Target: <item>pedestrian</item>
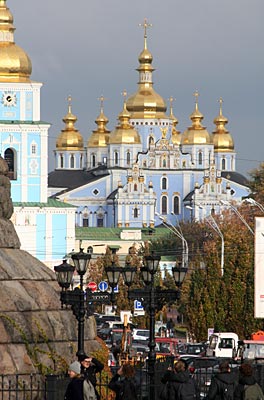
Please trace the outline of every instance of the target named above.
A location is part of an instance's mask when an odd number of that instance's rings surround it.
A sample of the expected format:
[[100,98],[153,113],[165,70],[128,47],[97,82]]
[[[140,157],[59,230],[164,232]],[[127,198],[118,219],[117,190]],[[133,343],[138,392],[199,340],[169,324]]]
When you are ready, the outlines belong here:
[[137,400],[138,387],[139,387],[138,383],[135,377],[135,371],[133,366],[129,364],[123,364],[117,371],[117,372],[112,378],[108,385],[108,387],[116,393],[116,400]]
[[83,384],[84,380],[81,376],[81,366],[79,362],[75,361],[69,365],[68,370],[68,374],[71,379],[71,380],[68,385],[65,393],[64,400],[84,400],[83,393]]
[[[90,400],[94,398],[97,400],[101,399],[99,393],[96,388],[97,381],[96,374],[102,371],[104,367],[104,366],[100,361],[93,357],[91,357],[85,354],[82,355],[78,357],[81,364],[81,371],[83,375],[85,381],[84,388],[84,399],[86,400],[86,396]],[[88,396],[89,393],[89,397]]]
[[232,372],[228,361],[222,361],[219,366],[219,372],[213,376],[211,382],[207,396],[207,400],[234,400],[234,394],[237,384],[238,384],[237,379],[237,375],[233,372]]
[[234,397],[235,400],[263,400],[264,398],[262,390],[258,383],[257,383],[255,378],[253,375],[253,369],[251,365],[247,363],[243,363],[239,368],[240,375],[239,380],[239,382],[235,390]]
[[164,384],[166,388],[160,398],[167,398],[167,400],[200,400],[200,395],[198,386],[194,378],[190,374],[187,363],[182,360],[178,360],[175,364],[173,369],[169,369],[164,375],[161,380]]

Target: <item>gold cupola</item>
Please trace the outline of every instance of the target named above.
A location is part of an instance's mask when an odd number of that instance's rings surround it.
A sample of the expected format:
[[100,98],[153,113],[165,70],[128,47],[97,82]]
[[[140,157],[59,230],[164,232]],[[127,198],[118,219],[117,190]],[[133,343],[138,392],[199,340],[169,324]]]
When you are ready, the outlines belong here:
[[65,128],[62,130],[56,142],[56,149],[59,150],[70,150],[75,151],[82,150],[84,149],[83,142],[83,138],[79,131],[75,128],[75,124],[77,120],[77,117],[73,114],[72,113],[71,101],[72,99],[70,95],[68,98],[68,112],[63,119],[62,119],[65,124]]
[[195,99],[195,109],[191,115],[190,114],[190,118],[192,122],[192,126],[188,127],[186,131],[182,134],[181,143],[181,145],[190,145],[201,144],[199,145],[206,144],[211,144],[211,139],[210,135],[206,129],[201,123],[203,119],[203,114],[199,111],[198,104],[198,97],[199,95],[197,91],[194,93]]
[[173,104],[174,98],[172,97],[169,98],[170,104],[170,115],[169,117],[172,123],[171,138],[171,142],[175,145],[180,145],[181,141],[181,135],[180,131],[177,130],[176,127],[178,123],[178,119],[174,116],[173,111]]
[[152,63],[153,58],[150,52],[147,47],[147,28],[151,26],[145,19],[143,24],[139,24],[144,27],[144,49],[140,54],[138,58],[139,62],[139,67],[136,69],[139,73],[139,77],[138,88],[137,92],[128,98],[127,103],[127,109],[131,114],[131,118],[144,119],[163,118],[167,118],[165,114],[167,109],[166,104],[163,98],[158,94],[157,94],[153,88],[152,73],[155,69],[153,68]]
[[222,111],[222,105],[223,101],[221,97],[219,100],[220,105],[220,109],[219,114],[214,120],[216,127],[212,134],[212,141],[214,145],[214,148],[215,152],[223,152],[234,151],[234,142],[232,137],[228,130],[227,130],[225,126],[228,122],[227,118],[223,116]]
[[115,129],[111,132],[109,139],[109,143],[112,144],[141,144],[141,141],[139,133],[130,125],[130,114],[127,109],[126,103],[125,99],[122,112],[121,112],[118,117],[119,121],[119,125],[117,125]]
[[30,76],[32,71],[32,67],[30,59],[24,50],[18,46],[14,42],[14,34],[15,28],[13,24],[13,17],[9,9],[6,5],[6,0],[0,0],[0,82],[30,82]]
[[105,99],[102,95],[99,99],[101,101],[100,112],[100,113],[95,122],[97,125],[97,129],[93,131],[87,142],[87,147],[90,148],[105,147],[108,145],[109,141],[109,136],[110,132],[107,128],[106,126],[109,121],[107,117],[105,116],[103,107],[103,103]]

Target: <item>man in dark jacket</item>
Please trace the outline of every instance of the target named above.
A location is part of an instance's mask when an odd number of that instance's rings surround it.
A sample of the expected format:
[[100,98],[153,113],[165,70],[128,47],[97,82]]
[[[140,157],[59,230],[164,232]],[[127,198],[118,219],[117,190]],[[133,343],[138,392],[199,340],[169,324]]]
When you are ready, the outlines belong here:
[[212,377],[211,384],[209,388],[208,397],[207,395],[207,400],[230,400],[234,399],[234,392],[237,385],[237,375],[233,372],[232,372],[229,364],[227,361],[223,361],[219,366],[219,373]]
[[254,398],[263,399],[264,397],[261,389],[257,383],[255,378],[253,375],[253,369],[251,365],[246,363],[245,363],[240,366],[239,370],[240,374],[239,382],[235,390],[234,397],[235,400],[244,400],[246,396],[245,395],[245,390],[250,390],[251,388],[251,395],[253,399],[253,394],[252,389],[254,385],[254,392],[256,393],[256,397]]
[[184,400],[188,399],[199,400],[200,396],[199,390],[196,382],[192,376],[191,378],[188,368],[187,364],[183,361],[180,360],[176,362],[174,367],[174,371],[169,370],[165,374],[161,380],[164,383],[168,382],[168,391],[167,395],[168,400],[176,400],[180,399]]
[[81,364],[81,371],[83,375],[85,380],[90,381],[94,388],[98,400],[100,399],[100,396],[96,388],[97,379],[96,378],[96,374],[102,371],[104,367],[104,366],[100,361],[93,357],[90,357],[85,354],[81,356],[80,355],[79,360]]

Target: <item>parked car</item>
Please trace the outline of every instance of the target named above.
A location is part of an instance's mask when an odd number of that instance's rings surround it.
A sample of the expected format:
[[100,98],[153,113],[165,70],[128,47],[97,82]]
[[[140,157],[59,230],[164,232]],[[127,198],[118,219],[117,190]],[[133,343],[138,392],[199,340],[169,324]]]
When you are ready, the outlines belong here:
[[141,341],[147,341],[149,338],[149,330],[145,329],[133,329],[132,335],[132,339],[134,340]]
[[202,343],[183,343],[178,346],[178,352],[180,356],[185,355],[201,356],[205,356],[206,354],[206,346]]

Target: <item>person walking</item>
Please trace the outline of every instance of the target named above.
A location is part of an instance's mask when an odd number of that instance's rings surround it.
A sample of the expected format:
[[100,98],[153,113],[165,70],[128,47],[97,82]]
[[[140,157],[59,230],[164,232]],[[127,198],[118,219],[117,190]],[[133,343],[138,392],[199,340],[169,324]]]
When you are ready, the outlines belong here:
[[116,393],[116,397],[115,400],[137,400],[138,386],[139,386],[135,377],[135,371],[133,366],[129,364],[123,364],[118,370],[116,374],[113,376],[108,385],[108,387]]
[[262,389],[256,381],[255,377],[253,375],[253,369],[251,365],[247,363],[243,363],[239,368],[240,375],[239,380],[239,382],[235,390],[234,396],[234,400],[264,400],[264,397]]
[[180,360],[175,364],[173,369],[169,369],[164,375],[161,380],[161,381],[166,387],[165,393],[161,394],[160,398],[163,399],[167,398],[167,400],[200,400],[200,395],[198,386],[194,378],[189,374],[188,365],[184,361]]
[[[84,399],[90,397],[91,400],[95,399],[97,400],[101,399],[99,393],[96,388],[97,381],[96,374],[102,371],[104,367],[104,366],[100,361],[93,357],[89,356],[85,354],[78,357],[81,364],[81,371],[83,375],[84,379],[86,383],[84,385]],[[94,389],[95,395],[94,397],[93,389]]]
[[215,374],[212,378],[207,397],[205,398],[208,400],[234,400],[234,394],[236,387],[238,383],[237,379],[237,375],[233,372],[232,372],[228,361],[223,361],[219,366],[219,373]]
[[71,380],[68,385],[65,393],[64,400],[84,400],[83,393],[83,384],[84,380],[81,376],[81,366],[79,362],[75,361],[69,365],[68,370],[68,374],[71,379]]

